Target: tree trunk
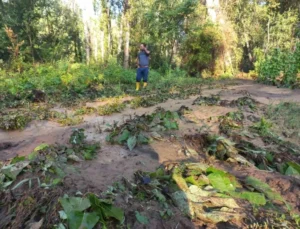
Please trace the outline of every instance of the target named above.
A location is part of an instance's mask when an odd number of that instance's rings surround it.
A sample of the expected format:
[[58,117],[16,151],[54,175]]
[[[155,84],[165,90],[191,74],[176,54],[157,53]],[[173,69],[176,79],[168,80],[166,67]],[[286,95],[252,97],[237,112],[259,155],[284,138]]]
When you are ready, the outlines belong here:
[[104,31],[100,31],[100,42],[101,54],[102,62],[104,62],[105,54],[105,42],[104,38],[105,40]]
[[122,20],[123,22],[123,16],[121,19],[120,26],[119,35],[118,44],[118,48],[117,52],[118,56],[120,54],[122,50],[123,36],[123,24]]
[[112,51],[112,32],[111,21],[110,10],[108,6],[107,9],[107,21],[108,19],[107,24],[107,28],[108,32],[107,30],[108,34],[107,34],[108,36],[108,53],[109,55],[113,53],[111,53]]
[[129,57],[130,53],[129,52],[130,36],[130,25],[127,19],[126,20],[125,24],[126,28],[125,36],[124,53],[124,68],[128,68],[129,66]]
[[251,55],[250,49],[250,45],[248,37],[246,33],[244,33],[244,36],[246,44],[248,55],[250,62],[254,61],[253,60],[252,53]]
[[124,3],[124,27],[125,33],[124,50],[124,62],[123,64],[124,68],[128,68],[129,66],[129,57],[130,53],[129,49],[130,41],[130,30],[129,13],[129,0],[125,0]]
[[85,21],[84,26],[85,38],[85,42],[86,58],[86,63],[89,64],[90,62],[90,58],[91,54],[90,49],[90,32],[88,22],[89,21]]
[[232,56],[231,48],[230,48],[233,44],[229,42],[235,39],[228,38],[228,34],[230,34],[230,36],[234,36],[234,31],[230,26],[229,21],[226,20],[226,15],[224,11],[221,8],[219,0],[206,0],[206,5],[208,14],[210,18],[215,24],[219,24],[223,39],[223,48],[224,46],[223,55],[223,65],[222,63],[224,69],[223,70],[224,72],[230,70],[233,74],[233,66],[232,59],[231,54]]
[[98,38],[95,34],[94,39],[94,57],[96,63],[98,60]]
[[35,62],[34,51],[34,47],[31,35],[31,30],[29,25],[27,24],[26,23],[26,27],[28,38],[29,43],[32,57],[32,61],[33,63]]
[[171,67],[173,60],[173,59],[177,52],[177,40],[174,40],[173,44],[172,42],[171,56],[170,54],[169,64]]

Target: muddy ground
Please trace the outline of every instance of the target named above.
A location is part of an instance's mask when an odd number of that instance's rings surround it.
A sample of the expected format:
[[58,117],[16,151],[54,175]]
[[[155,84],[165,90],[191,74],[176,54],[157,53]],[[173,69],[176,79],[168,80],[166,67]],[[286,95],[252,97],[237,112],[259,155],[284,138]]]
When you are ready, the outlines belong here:
[[[22,131],[0,131],[0,161],[6,161],[18,155],[25,156],[32,152],[34,148],[43,143],[63,145],[68,144],[69,138],[74,128],[84,128],[87,136],[87,141],[98,142],[102,145],[95,160],[80,162],[76,164],[77,172],[69,174],[65,184],[73,190],[84,192],[88,191],[98,193],[104,192],[110,186],[124,178],[132,180],[135,172],[139,170],[144,171],[154,171],[158,166],[185,161],[212,163],[216,167],[229,172],[238,178],[242,179],[247,176],[252,176],[259,179],[268,184],[279,193],[292,205],[296,212],[300,213],[300,182],[298,178],[282,175],[280,173],[260,170],[256,167],[216,160],[212,160],[208,157],[203,155],[188,155],[182,152],[181,148],[188,144],[201,152],[201,144],[193,143],[187,136],[194,136],[202,132],[220,134],[218,117],[225,115],[229,112],[238,111],[237,107],[214,105],[216,106],[206,106],[192,105],[200,95],[196,95],[184,100],[175,100],[169,99],[168,101],[149,108],[142,108],[132,109],[128,107],[121,113],[113,114],[109,116],[84,115],[84,123],[77,126],[63,127],[54,122],[46,121],[34,121]],[[172,111],[178,111],[183,105],[191,110],[178,122],[180,130],[165,133],[160,141],[153,141],[147,145],[141,145],[130,151],[124,146],[110,144],[105,141],[107,125],[116,122],[120,125],[128,119],[134,118],[135,115],[151,114],[159,107]],[[159,220],[158,205],[154,200],[150,200],[145,207],[142,203],[134,202],[128,204],[121,198],[117,198],[116,204],[125,209],[126,215],[131,228],[247,228],[246,222],[234,225],[229,223],[216,225],[205,226],[200,222],[194,221],[183,215],[178,209],[174,208],[175,216],[168,220]],[[262,108],[270,104],[277,104],[284,101],[293,102],[300,102],[300,91],[285,89],[262,85],[251,81],[241,80],[235,81],[235,85],[222,85],[222,87],[202,90],[201,96],[219,95],[222,100],[231,101],[246,96],[250,97],[257,101]],[[134,213],[137,208],[146,214],[150,220],[149,224],[144,226],[135,221]],[[265,148],[271,147],[272,143],[266,143],[259,137],[247,139],[258,147]],[[255,112],[249,109],[242,110],[246,116],[254,116],[259,119],[262,112]],[[300,145],[297,138],[284,138],[284,140]],[[88,106],[99,105],[99,102],[90,102]],[[244,126],[252,123],[246,120]],[[300,155],[295,160],[300,163]],[[124,100],[131,100],[130,96]],[[72,112],[70,109],[65,112]]]

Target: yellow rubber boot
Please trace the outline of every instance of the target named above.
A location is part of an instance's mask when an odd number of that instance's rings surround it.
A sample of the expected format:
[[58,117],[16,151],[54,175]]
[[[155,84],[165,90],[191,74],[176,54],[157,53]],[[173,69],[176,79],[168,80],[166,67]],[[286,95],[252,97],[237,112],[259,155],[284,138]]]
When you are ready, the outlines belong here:
[[136,82],[136,91],[139,91],[140,89],[140,82]]
[[143,88],[146,88],[147,86],[147,82],[144,82]]

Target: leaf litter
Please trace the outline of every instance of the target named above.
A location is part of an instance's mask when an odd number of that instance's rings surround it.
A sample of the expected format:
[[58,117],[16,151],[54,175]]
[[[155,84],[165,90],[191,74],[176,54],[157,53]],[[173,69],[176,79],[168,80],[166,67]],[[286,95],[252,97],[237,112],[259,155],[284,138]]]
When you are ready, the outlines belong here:
[[160,140],[162,137],[160,133],[165,131],[174,130],[178,130],[178,125],[177,120],[180,118],[177,112],[166,111],[162,108],[158,108],[153,114],[149,115],[136,116],[135,118],[128,120],[120,126],[116,123],[107,130],[109,133],[106,138],[106,141],[111,143],[126,144],[131,152],[138,144],[147,144],[153,139]]

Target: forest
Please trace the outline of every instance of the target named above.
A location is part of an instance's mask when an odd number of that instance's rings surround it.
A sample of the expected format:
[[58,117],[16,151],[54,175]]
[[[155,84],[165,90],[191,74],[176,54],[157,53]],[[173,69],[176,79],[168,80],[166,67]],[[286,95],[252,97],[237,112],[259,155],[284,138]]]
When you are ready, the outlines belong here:
[[[300,228],[300,0],[39,0],[0,0],[0,228],[52,229],[133,228],[161,229],[240,228]],[[147,70],[148,79],[138,80],[143,69]],[[145,54],[146,64],[142,65],[141,54]]]

